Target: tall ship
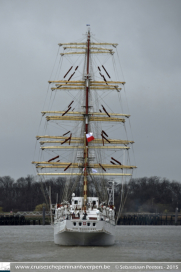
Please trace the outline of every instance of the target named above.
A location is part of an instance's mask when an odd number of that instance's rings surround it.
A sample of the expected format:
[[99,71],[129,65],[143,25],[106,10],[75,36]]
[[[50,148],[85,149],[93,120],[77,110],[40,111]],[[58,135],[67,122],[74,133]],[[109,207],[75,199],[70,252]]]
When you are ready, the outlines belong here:
[[[42,111],[42,115],[45,119],[44,134],[36,136],[40,144],[39,160],[31,162],[36,166],[37,174],[42,181],[52,177],[59,177],[60,181],[64,183],[64,188],[61,194],[61,199],[56,198],[56,204],[51,205],[54,217],[52,221],[54,228],[54,243],[60,245],[88,245],[98,246],[111,245],[115,243],[115,226],[123,204],[123,185],[132,175],[133,170],[137,166],[131,165],[130,160],[129,150],[134,142],[128,139],[127,130],[125,124],[130,115],[122,112],[124,104],[122,101],[121,92],[126,82],[120,80],[116,68],[115,52],[118,44],[97,41],[91,32],[89,25],[86,32],[81,41],[59,44],[58,54],[60,58],[54,79],[49,81],[50,100],[48,104],[48,109]],[[122,184],[120,194],[117,198],[121,201],[119,207],[115,208],[114,197],[114,188],[118,183]]]

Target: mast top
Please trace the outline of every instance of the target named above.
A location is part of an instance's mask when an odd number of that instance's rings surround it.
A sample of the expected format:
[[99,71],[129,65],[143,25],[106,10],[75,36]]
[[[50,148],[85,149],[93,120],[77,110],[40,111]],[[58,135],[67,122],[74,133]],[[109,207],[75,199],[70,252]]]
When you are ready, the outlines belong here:
[[90,36],[90,24],[86,24],[86,25],[88,29],[88,33]]

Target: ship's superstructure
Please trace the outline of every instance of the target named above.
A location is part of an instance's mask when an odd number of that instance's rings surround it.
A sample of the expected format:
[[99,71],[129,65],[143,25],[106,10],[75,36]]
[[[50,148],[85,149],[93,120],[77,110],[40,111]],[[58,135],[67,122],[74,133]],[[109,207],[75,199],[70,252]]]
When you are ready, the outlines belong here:
[[75,197],[73,193],[71,201],[71,204],[66,203],[64,204],[55,205],[54,230],[54,240],[56,244],[65,245],[110,245],[114,243],[115,225],[115,212],[113,207],[108,207],[103,204],[103,202],[100,206],[98,197],[87,197],[87,204],[85,210],[84,201],[84,197]]
[[[130,145],[134,142],[127,139],[123,139],[119,137],[115,139],[110,138],[107,133],[112,134],[114,125],[118,127],[125,125],[125,118],[129,118],[130,114],[117,113],[109,110],[109,106],[105,102],[104,97],[106,92],[115,92],[120,93],[122,87],[126,82],[120,81],[112,80],[104,64],[97,64],[95,59],[91,57],[98,55],[113,56],[117,44],[113,43],[93,42],[91,38],[90,28],[88,28],[85,42],[79,42],[58,44],[65,49],[61,56],[62,58],[77,55],[84,55],[83,72],[80,76],[75,77],[79,70],[79,63],[71,65],[62,80],[53,80],[49,81],[52,92],[67,92],[72,95],[73,99],[64,110],[52,111],[53,110],[42,111],[43,117],[45,114],[47,122],[54,122],[55,125],[66,122],[69,126],[59,126],[60,130],[57,136],[42,135],[36,136],[40,143],[40,147],[43,152],[55,152],[53,158],[40,161],[34,161],[39,177],[56,176],[67,177],[61,203],[57,203],[53,206],[54,216],[54,240],[56,244],[65,245],[110,245],[114,243],[115,223],[114,190],[111,184],[107,187],[107,177],[128,177],[132,175],[133,165],[126,165],[115,156],[118,152],[122,152],[121,158],[125,157],[125,153],[129,151]],[[79,182],[82,182],[81,195],[75,196],[74,191]],[[89,181],[96,187],[91,196],[89,185]],[[96,65],[96,71],[92,68]],[[74,126],[70,127],[73,121]],[[108,156],[105,151],[109,152]]]

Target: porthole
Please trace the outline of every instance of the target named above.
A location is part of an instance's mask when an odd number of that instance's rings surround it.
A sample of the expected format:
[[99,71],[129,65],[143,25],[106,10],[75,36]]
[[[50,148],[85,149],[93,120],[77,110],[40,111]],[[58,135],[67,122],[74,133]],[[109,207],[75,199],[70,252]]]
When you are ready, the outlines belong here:
[[87,226],[90,226],[90,223],[87,223]]
[[93,223],[93,226],[97,225],[95,224],[97,223]]
[[79,222],[79,226],[83,225],[81,224],[83,223]]
[[76,226],[76,222],[73,222],[73,225]]

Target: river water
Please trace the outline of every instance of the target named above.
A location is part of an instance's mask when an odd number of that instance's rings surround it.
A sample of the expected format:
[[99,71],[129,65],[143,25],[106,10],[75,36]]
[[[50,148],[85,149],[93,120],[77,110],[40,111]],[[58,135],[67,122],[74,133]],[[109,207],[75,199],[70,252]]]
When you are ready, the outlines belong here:
[[59,246],[54,244],[53,239],[53,226],[40,226],[0,226],[0,261],[3,262],[149,262],[181,262],[181,226],[116,226],[116,243],[112,246],[103,247]]

